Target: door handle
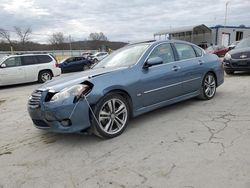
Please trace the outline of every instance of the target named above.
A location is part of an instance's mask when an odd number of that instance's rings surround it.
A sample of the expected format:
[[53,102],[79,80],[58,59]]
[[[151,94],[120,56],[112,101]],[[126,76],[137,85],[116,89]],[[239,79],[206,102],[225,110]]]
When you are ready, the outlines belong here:
[[178,71],[181,67],[177,66],[175,66],[171,69],[174,71]]
[[203,65],[205,62],[202,60],[198,60],[198,64],[201,65]]

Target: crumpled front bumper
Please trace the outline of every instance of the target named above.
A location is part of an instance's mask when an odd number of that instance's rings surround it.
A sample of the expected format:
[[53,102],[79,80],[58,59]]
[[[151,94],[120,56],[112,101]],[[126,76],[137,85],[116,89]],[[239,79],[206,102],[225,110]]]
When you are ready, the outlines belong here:
[[80,132],[90,127],[89,111],[89,107],[87,102],[85,98],[80,99],[77,103],[73,103],[74,97],[70,97],[66,99],[60,101],[52,102],[44,102],[47,94],[47,92],[42,92],[40,101],[38,106],[33,106],[28,103],[28,111],[31,118],[35,126],[40,129],[46,130],[50,132],[63,133],[75,133]]

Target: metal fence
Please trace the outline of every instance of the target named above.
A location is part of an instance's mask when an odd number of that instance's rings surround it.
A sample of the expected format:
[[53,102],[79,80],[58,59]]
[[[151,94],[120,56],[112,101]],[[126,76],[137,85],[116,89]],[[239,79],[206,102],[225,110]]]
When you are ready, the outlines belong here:
[[0,51],[0,59],[8,55],[15,54],[42,54],[47,53],[51,54],[59,61],[61,61],[63,59],[74,56],[83,56],[81,55],[85,52],[89,52],[94,53],[98,51],[96,50],[56,50],[52,51],[16,51],[13,53],[10,51]]

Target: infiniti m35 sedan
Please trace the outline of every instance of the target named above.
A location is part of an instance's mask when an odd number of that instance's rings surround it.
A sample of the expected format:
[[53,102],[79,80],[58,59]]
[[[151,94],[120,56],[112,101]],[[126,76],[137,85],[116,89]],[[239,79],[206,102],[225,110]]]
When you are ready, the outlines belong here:
[[212,99],[216,92],[216,88],[224,82],[224,74],[222,64],[216,55],[206,53],[199,47],[193,44],[187,42],[174,40],[166,41],[147,41],[128,45],[114,52],[91,69],[77,74],[46,83],[32,93],[28,102],[28,110],[35,127],[53,132],[64,133],[91,132],[98,136],[106,138],[111,138],[120,135],[125,129],[130,118],[153,110],[161,107],[191,98],[196,97],[206,100]]

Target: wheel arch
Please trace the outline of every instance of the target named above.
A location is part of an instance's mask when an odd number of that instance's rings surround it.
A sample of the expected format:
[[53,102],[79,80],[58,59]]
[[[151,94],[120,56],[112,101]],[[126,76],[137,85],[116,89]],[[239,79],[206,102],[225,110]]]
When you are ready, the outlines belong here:
[[50,69],[41,69],[43,70],[39,70],[38,75],[39,78],[40,73],[46,71],[50,72],[52,75],[53,78],[54,76],[53,71]]
[[132,114],[133,108],[133,104],[132,99],[130,95],[126,90],[122,89],[109,89],[111,90],[106,90],[106,91],[103,96],[105,96],[109,94],[116,94],[120,95],[127,100],[127,101],[129,105],[131,116],[133,113]]
[[99,95],[98,100],[96,100],[92,101],[90,105],[94,108],[95,105],[99,102],[107,95],[112,94],[116,94],[120,95],[126,99],[128,103],[130,111],[131,118],[133,115],[133,101],[131,96],[128,91],[127,91],[121,87],[117,86],[113,87],[112,87],[104,89],[101,95]]
[[214,75],[216,82],[216,87],[218,87],[218,81],[217,76],[215,72],[216,71],[210,70],[207,72],[206,73],[203,77],[203,79],[204,79],[206,75],[210,73]]

